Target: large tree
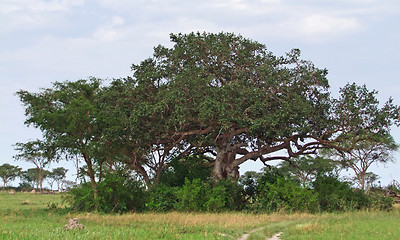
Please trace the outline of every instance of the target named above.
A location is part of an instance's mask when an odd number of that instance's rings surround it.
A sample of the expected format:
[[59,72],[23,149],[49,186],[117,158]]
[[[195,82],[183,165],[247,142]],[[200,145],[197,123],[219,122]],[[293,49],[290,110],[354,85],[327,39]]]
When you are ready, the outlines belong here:
[[[144,135],[147,131],[151,146],[163,150],[163,154],[173,150],[183,153],[194,151],[213,157],[213,169],[212,174],[215,179],[230,177],[237,179],[239,166],[247,160],[260,160],[265,163],[270,160],[281,159],[285,160],[302,155],[315,153],[319,148],[330,147],[342,149],[340,142],[346,139],[355,143],[362,140],[359,133],[366,132],[380,134],[395,121],[398,121],[398,108],[389,101],[383,109],[376,109],[377,103],[369,103],[374,108],[361,108],[363,115],[358,115],[350,100],[361,101],[364,95],[356,96],[356,88],[346,87],[341,93],[341,98],[337,100],[330,98],[328,90],[327,71],[315,67],[311,62],[300,59],[300,51],[295,49],[283,57],[277,57],[268,51],[264,45],[230,33],[210,34],[191,33],[186,35],[171,35],[171,40],[175,45],[171,48],[156,46],[153,57],[133,66],[133,78],[128,80],[137,98],[131,98],[134,106],[128,114],[132,124],[128,129]],[[375,92],[367,92],[367,96],[375,96]],[[359,125],[360,118],[365,121]]]
[[267,161],[273,159],[287,159],[287,157],[267,156],[267,154],[285,150],[292,156],[313,152],[318,143],[298,144],[305,134],[322,130],[328,124],[329,96],[327,91],[328,83],[325,77],[327,71],[315,68],[310,62],[299,60],[299,50],[294,50],[284,57],[276,57],[266,50],[265,46],[232,34],[193,34],[184,35],[171,35],[171,40],[176,44],[171,49],[161,46],[156,47],[153,57],[133,66],[134,74],[132,79],[127,79],[132,86],[132,106],[129,114],[131,135],[144,134],[149,138],[149,145],[160,152],[162,157],[172,152],[187,153],[193,151],[214,156],[212,173],[215,179],[228,177],[238,178],[238,166],[249,159]]
[[0,166],[0,177],[3,181],[3,188],[5,188],[9,182],[14,180],[16,177],[20,176],[21,172],[21,168],[6,163]]

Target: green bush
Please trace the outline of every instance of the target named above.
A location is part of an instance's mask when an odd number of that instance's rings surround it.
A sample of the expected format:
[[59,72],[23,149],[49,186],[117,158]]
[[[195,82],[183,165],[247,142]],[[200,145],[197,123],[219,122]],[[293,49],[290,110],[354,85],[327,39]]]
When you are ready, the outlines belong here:
[[382,195],[383,194],[377,193],[369,193],[368,196],[370,204],[370,208],[377,210],[386,211],[391,210],[393,207],[393,200],[391,197]]
[[216,183],[210,183],[206,201],[204,204],[204,209],[211,212],[230,211],[234,210],[236,211],[244,209],[244,192],[243,187],[236,182],[229,179],[223,179]]
[[265,167],[263,170],[262,174],[257,180],[257,185],[260,186],[264,186],[266,183],[273,184],[280,178],[284,177],[278,168],[274,167]]
[[72,210],[83,211],[91,211],[95,210],[106,213],[113,212],[143,211],[148,197],[144,187],[141,182],[120,171],[105,174],[103,180],[97,185],[98,195],[97,199],[94,199],[92,186],[88,183],[84,183],[77,187],[70,190],[66,199],[70,203]]
[[177,190],[177,200],[176,209],[183,211],[195,211],[202,212],[206,211],[211,212],[217,212],[233,210],[242,210],[244,205],[243,196],[243,188],[235,182],[228,180],[220,180],[219,182],[203,181],[200,179],[195,179],[191,181],[187,179],[182,187]]
[[176,210],[187,211],[204,211],[203,205],[206,201],[207,197],[207,184],[200,179],[195,179],[191,181],[186,178],[185,183],[182,187],[177,190],[177,199],[178,201],[176,205]]
[[335,177],[331,176],[318,176],[313,185],[314,191],[318,193],[318,199],[321,210],[330,212],[337,211],[342,211],[365,208],[369,206],[369,202],[368,198],[363,191],[359,190],[353,190],[347,182],[342,182]]
[[387,189],[385,189],[378,187],[372,187],[374,188],[370,188],[366,194],[367,194],[370,203],[370,207],[371,209],[382,210],[387,211],[392,209],[393,207],[394,199],[387,195]]
[[258,188],[256,200],[253,207],[254,210],[270,212],[279,211],[286,211],[290,212],[303,211],[315,212],[318,208],[318,199],[317,195],[313,191],[309,189],[303,188],[295,181],[293,179],[281,177],[277,177],[273,183],[267,182],[266,181],[263,185],[259,185]]
[[20,182],[18,187],[14,190],[24,192],[35,190],[34,189],[29,183],[25,182]]
[[160,212],[164,212],[172,210],[174,210],[177,203],[177,188],[175,187],[170,187],[163,184],[159,184],[159,185],[152,186],[149,190],[149,200],[146,204],[146,209],[152,211]]
[[111,173],[107,173],[102,181],[98,185],[98,193],[99,197],[98,202],[98,207],[100,211],[105,212],[116,212],[139,211],[143,211],[147,200],[147,194],[143,185],[142,182],[139,181],[122,172],[118,171]]
[[70,189],[70,191],[66,195],[64,200],[68,202],[70,205],[72,210],[79,211],[92,211],[96,209],[96,204],[97,204],[94,200],[93,193],[94,195],[93,190],[90,184],[91,183],[85,183],[81,184],[75,188]]

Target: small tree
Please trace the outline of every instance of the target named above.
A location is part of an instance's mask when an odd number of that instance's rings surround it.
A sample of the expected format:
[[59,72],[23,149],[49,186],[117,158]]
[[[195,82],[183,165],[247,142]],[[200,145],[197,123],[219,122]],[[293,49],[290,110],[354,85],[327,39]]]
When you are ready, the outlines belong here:
[[3,188],[5,188],[9,182],[14,180],[16,177],[20,176],[21,172],[21,168],[6,163],[0,166],[0,177],[3,181],[4,185],[3,184]]
[[260,180],[262,176],[262,172],[248,171],[241,175],[239,179],[239,184],[241,184],[243,186],[244,190],[244,192],[249,201],[252,202],[255,195],[257,191],[257,185],[259,178]]
[[53,177],[57,183],[58,189],[59,191],[62,190],[63,187],[62,186],[65,180],[66,176],[66,174],[68,170],[62,167],[57,168],[53,169],[52,173]]
[[53,186],[55,182],[56,181],[55,176],[53,171],[49,171],[45,170],[46,172],[46,177],[47,175],[46,179],[48,183],[50,186],[50,190],[53,191]]
[[39,186],[38,181],[38,169],[36,168],[31,168],[24,171],[22,172],[21,176],[21,180],[26,183],[27,183],[32,187],[34,188]]
[[367,140],[359,142],[355,144],[352,150],[348,151],[336,151],[332,153],[336,158],[342,164],[343,168],[351,169],[354,172],[356,181],[360,188],[364,190],[366,189],[366,179],[368,176],[368,170],[371,165],[376,163],[380,163],[384,164],[389,162],[394,161],[393,155],[393,151],[397,150],[398,146],[391,135],[383,135],[385,136],[378,137],[374,136],[367,138]]
[[365,176],[365,182],[367,189],[372,188],[370,187],[375,187],[376,185],[375,183],[380,177],[376,174],[372,172],[367,172]]
[[294,158],[289,161],[284,161],[280,163],[279,168],[280,172],[285,175],[287,174],[291,175],[302,184],[303,187],[305,187],[309,184],[311,184],[311,181],[317,177],[317,175],[323,174],[330,173],[336,168],[337,164],[332,160],[325,158],[319,156],[315,157],[309,155],[307,156],[303,156],[296,158]]
[[37,182],[41,192],[43,189],[42,183],[44,178],[43,174],[44,168],[48,165],[54,160],[56,159],[56,155],[54,150],[51,145],[44,141],[36,140],[37,141],[32,141],[25,143],[17,143],[14,148],[20,153],[13,157],[17,160],[24,160],[32,163],[36,166],[37,170]]

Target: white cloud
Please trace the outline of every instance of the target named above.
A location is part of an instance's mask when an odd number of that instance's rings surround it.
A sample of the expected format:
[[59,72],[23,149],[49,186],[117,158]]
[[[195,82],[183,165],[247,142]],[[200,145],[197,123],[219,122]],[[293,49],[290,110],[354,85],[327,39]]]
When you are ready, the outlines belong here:
[[70,11],[71,7],[83,5],[85,0],[55,0],[51,1],[37,0],[2,0],[0,3],[0,21],[8,24],[3,24],[0,28],[0,35],[12,31],[24,29],[35,29],[52,25],[57,22],[56,19],[59,19],[62,14]]
[[111,19],[111,23],[98,27],[93,34],[94,38],[101,41],[114,41],[121,38],[125,35],[124,31],[126,29],[120,28],[124,23],[124,19],[122,17],[116,16]]
[[354,31],[359,29],[360,25],[356,18],[335,17],[331,16],[321,15],[312,15],[304,18],[299,22],[299,30],[304,33],[312,35],[323,34],[333,35],[346,33]]
[[243,0],[226,0],[222,2],[221,1],[216,4],[217,7],[226,8],[230,8],[236,10],[247,10],[250,8],[249,3]]

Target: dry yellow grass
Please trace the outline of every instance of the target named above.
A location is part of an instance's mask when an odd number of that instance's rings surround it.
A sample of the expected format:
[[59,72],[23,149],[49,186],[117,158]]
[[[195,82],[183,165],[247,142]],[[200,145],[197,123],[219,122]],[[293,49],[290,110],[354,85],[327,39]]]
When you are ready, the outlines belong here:
[[256,214],[234,213],[222,213],[218,214],[206,213],[191,213],[171,212],[169,213],[135,213],[119,215],[108,215],[90,214],[92,213],[76,216],[80,219],[92,222],[105,223],[108,225],[129,225],[137,223],[159,224],[157,223],[185,226],[205,226],[210,225],[219,226],[225,228],[253,228],[259,226],[263,226],[268,223],[304,219],[309,219],[313,217],[313,215],[304,213],[294,214],[283,214],[279,213],[273,214]]

